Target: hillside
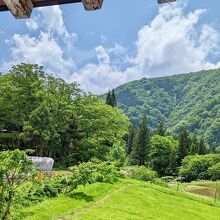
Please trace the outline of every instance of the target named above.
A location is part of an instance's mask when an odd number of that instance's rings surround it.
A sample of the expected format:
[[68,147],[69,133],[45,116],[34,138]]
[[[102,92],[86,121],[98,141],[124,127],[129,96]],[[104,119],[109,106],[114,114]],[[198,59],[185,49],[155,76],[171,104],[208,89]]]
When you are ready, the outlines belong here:
[[209,145],[213,147],[217,147],[220,146],[220,69],[214,69],[216,70],[203,71],[195,73],[184,74],[166,77],[148,79],[144,78],[140,80],[134,81],[116,88],[116,93],[118,105],[130,118],[135,125],[142,119],[143,115],[147,115],[150,126],[154,129],[156,128],[161,120],[164,120],[169,130],[173,132],[177,133],[184,127],[188,128],[191,132],[195,132],[198,136],[203,136]]
[[174,190],[139,181],[129,179],[125,179],[113,184],[103,183],[98,183],[81,187],[69,196],[61,196],[55,199],[48,199],[42,203],[23,209],[20,219],[32,220],[51,219],[63,219],[94,220],[92,219],[100,220],[121,219],[125,220],[133,219],[131,220],[146,219],[163,220],[178,219],[191,220],[210,219],[215,220],[219,219],[220,211],[219,204],[213,205],[213,203],[210,199],[184,193],[178,193]]

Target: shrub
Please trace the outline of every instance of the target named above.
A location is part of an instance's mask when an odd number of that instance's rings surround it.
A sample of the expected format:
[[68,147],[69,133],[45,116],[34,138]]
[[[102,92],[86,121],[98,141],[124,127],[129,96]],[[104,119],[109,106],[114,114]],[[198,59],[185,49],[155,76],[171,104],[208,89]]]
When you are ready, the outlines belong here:
[[220,180],[220,163],[218,163],[216,164],[211,167],[209,167],[208,171],[209,177],[210,175],[211,180],[216,181],[216,180]]
[[21,202],[23,195],[20,194],[18,190],[19,186],[20,186],[26,182],[31,181],[35,174],[32,162],[27,156],[28,151],[25,151],[15,150],[13,151],[6,151],[0,152],[0,219],[9,219],[11,214],[11,210],[17,205]]
[[208,169],[220,162],[220,155],[217,155],[209,154],[207,155],[203,155],[189,156],[185,158],[184,159],[182,165],[180,169],[180,176],[184,178],[185,181],[189,182],[195,180],[208,180],[212,179],[212,171],[215,172]]
[[98,160],[93,160],[93,161],[85,163],[83,163],[77,166],[70,167],[69,170],[70,170],[72,174],[68,177],[63,179],[62,183],[66,189],[65,188],[65,192],[69,192],[75,189],[80,185],[84,185],[89,184],[96,182],[105,182],[112,183],[118,180],[119,175],[120,177],[119,173],[114,165],[114,164],[107,162],[102,162]]
[[118,178],[120,175],[116,168],[113,164],[106,162],[102,162],[96,165],[96,172],[93,174],[96,181],[99,182],[104,182],[111,183],[116,182]]
[[163,181],[169,183],[167,182],[171,182],[175,180],[175,177],[173,176],[165,176],[161,178]]
[[25,205],[29,205],[29,203],[36,203],[40,202],[44,200],[44,197],[52,198],[53,197],[57,197],[60,192],[61,194],[63,187],[63,186],[62,182],[63,178],[59,176],[51,178],[48,177],[48,178],[41,179],[43,180],[36,179],[30,183],[30,182],[25,184],[22,186],[21,187],[21,191],[26,191],[26,195],[23,200],[22,204]]
[[129,167],[128,170],[128,176],[135,179],[145,181],[149,182],[148,181],[154,182],[154,180],[155,180],[157,176],[156,172],[149,169],[144,166],[136,166],[132,167]]
[[115,165],[118,167],[122,167],[125,163],[126,159],[126,155],[125,146],[124,148],[123,143],[117,142],[119,143],[114,144],[110,151],[108,155],[108,159],[111,161],[115,162]]

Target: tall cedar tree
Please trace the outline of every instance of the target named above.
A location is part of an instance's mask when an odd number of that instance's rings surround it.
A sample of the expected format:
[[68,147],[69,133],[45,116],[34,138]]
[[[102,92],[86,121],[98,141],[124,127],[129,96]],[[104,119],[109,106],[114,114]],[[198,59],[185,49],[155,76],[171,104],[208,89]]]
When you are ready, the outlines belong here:
[[178,155],[178,164],[181,165],[181,161],[188,155],[190,154],[190,147],[191,143],[190,138],[188,133],[185,128],[180,134],[179,137]]
[[115,91],[114,88],[111,92],[109,89],[109,91],[106,98],[106,104],[112,106],[112,107],[116,107],[117,104],[116,101]]
[[205,155],[206,153],[206,147],[204,141],[204,140],[205,139],[201,138],[198,145],[198,154],[201,155]]
[[147,123],[147,119],[145,116],[136,132],[136,133],[133,144],[133,148],[131,154],[131,163],[134,165],[146,165],[147,163],[148,155],[150,147],[151,142],[150,131]]
[[113,88],[112,93],[112,97],[113,107],[116,107],[117,106],[116,95],[115,94],[115,90]]
[[164,123],[164,121],[162,120],[159,125],[157,129],[157,134],[161,136],[166,136],[166,129]]
[[129,134],[127,141],[127,146],[126,153],[128,157],[131,153],[133,148],[133,143],[135,135],[135,128],[133,125],[130,127]]
[[110,90],[109,90],[106,97],[106,104],[109,105],[110,105],[111,99],[111,94]]
[[194,155],[198,153],[199,145],[198,140],[195,134],[191,137],[190,155]]

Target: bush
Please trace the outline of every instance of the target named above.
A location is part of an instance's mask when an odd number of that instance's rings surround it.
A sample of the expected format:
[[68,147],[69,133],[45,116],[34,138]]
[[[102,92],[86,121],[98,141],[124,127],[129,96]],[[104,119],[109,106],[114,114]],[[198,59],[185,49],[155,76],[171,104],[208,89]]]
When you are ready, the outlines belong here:
[[157,174],[156,172],[149,169],[144,166],[135,166],[133,167],[129,167],[127,171],[128,173],[128,177],[134,178],[135,179],[150,182],[148,181],[153,182],[154,182],[155,178],[156,180]]
[[165,176],[161,178],[163,181],[168,183],[174,181],[175,179],[175,177],[173,176]]
[[209,154],[207,155],[203,155],[189,156],[185,158],[184,159],[182,165],[180,169],[180,176],[184,178],[184,180],[188,182],[196,180],[210,180],[214,177],[212,175],[216,175],[216,171],[215,174],[214,173],[214,167],[212,170],[211,167],[220,162],[220,155],[215,154]]
[[113,162],[115,163],[116,167],[122,167],[125,163],[126,159],[126,155],[125,146],[124,148],[123,143],[117,142],[119,143],[114,144],[110,151],[108,155],[108,159]]
[[69,192],[75,189],[80,185],[84,185],[89,184],[96,182],[105,182],[112,183],[116,181],[120,175],[113,163],[106,162],[102,162],[98,160],[93,160],[93,161],[85,163],[83,163],[77,166],[70,167],[69,170],[70,170],[72,174],[68,177],[63,179],[62,183],[66,189],[65,188],[65,192]]
[[34,181],[24,184],[21,188],[22,191],[26,191],[26,195],[24,199],[22,204],[25,205],[29,205],[29,203],[36,203],[40,202],[44,200],[44,197],[53,198],[53,197],[57,197],[59,193],[61,193],[63,188],[62,181],[63,180],[62,177],[58,176],[58,177],[49,178],[45,178],[41,180],[37,179]]
[[116,168],[113,164],[106,162],[101,162],[96,165],[96,172],[93,174],[96,181],[99,182],[103,182],[112,183],[117,181],[120,175]]
[[211,167],[209,167],[208,171],[209,177],[210,175],[211,180],[216,181],[216,180],[220,180],[220,163],[218,163],[216,164]]
[[11,212],[22,200],[24,195],[19,193],[18,188],[25,183],[32,180],[35,176],[35,170],[33,166],[32,162],[27,155],[30,151],[25,151],[15,150],[13,151],[4,151],[0,152],[0,219],[9,219]]

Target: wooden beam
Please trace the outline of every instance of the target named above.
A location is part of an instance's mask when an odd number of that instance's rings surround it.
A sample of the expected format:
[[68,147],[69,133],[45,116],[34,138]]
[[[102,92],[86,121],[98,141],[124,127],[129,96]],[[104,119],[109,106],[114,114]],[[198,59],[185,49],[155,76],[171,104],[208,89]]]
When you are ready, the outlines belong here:
[[[82,1],[80,0],[32,0],[33,6],[34,7],[42,7],[49,6],[58,5],[65,4],[74,3],[78,3]],[[3,1],[3,0],[0,0],[0,11],[8,11],[8,7],[6,5]],[[5,0],[6,1],[8,0]]]
[[32,15],[31,14],[33,8],[33,4],[31,0],[3,0],[5,4],[7,7],[16,18],[28,18]]
[[56,5],[66,4],[75,3],[81,2],[81,0],[32,0],[34,7],[42,7]]
[[158,0],[158,4],[160,4],[172,2],[177,1],[175,0]]
[[103,0],[82,0],[82,2],[84,6],[85,10],[89,11],[93,11],[96,10],[101,9],[103,2]]

